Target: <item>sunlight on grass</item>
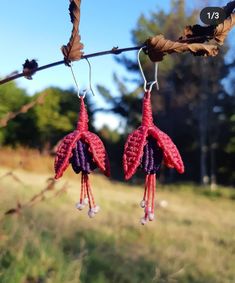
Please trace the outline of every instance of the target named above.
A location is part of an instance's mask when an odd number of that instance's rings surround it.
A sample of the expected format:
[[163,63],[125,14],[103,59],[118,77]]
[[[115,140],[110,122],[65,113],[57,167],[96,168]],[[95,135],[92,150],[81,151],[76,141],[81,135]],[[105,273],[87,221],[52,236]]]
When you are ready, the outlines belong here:
[[[34,206],[23,209],[20,215],[9,215],[1,218],[0,243],[0,283],[35,283],[44,282],[48,283],[81,282],[95,283],[118,282],[149,282],[232,283],[235,277],[235,204],[227,191],[221,188],[222,196],[209,196],[204,194],[200,188],[193,188],[189,185],[165,187],[160,186],[157,190],[157,220],[145,226],[140,225],[139,220],[143,213],[139,203],[142,197],[143,189],[137,186],[130,186],[120,183],[112,183],[104,177],[99,175],[91,175],[91,182],[97,202],[101,207],[100,213],[93,219],[88,218],[87,211],[78,212],[75,208],[75,204],[79,197],[80,183],[80,176],[73,175],[68,171],[63,179],[57,182],[55,190],[59,190],[67,180],[68,192],[58,197],[40,202]],[[46,180],[53,175],[42,170],[38,173],[19,168],[14,170],[14,174],[22,183],[9,176],[0,179],[1,209],[1,216],[7,210],[16,206],[16,202],[24,203],[46,186]],[[1,167],[0,176],[10,171],[9,167]],[[167,205],[164,209],[158,205],[163,199]],[[47,192],[50,196],[55,191]]]

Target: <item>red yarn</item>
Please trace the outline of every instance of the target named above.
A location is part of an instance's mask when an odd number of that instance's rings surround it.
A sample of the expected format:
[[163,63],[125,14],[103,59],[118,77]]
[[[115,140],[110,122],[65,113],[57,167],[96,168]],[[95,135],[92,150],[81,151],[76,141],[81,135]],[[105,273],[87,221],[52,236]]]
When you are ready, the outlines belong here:
[[72,151],[75,146],[77,141],[80,140],[88,144],[89,148],[88,149],[92,156],[94,162],[106,176],[110,176],[110,168],[108,156],[104,146],[102,142],[98,136],[92,132],[88,131],[88,116],[83,97],[81,97],[81,101],[79,117],[77,125],[77,130],[71,133],[64,137],[59,146],[56,155],[55,162],[54,166],[56,175],[55,176],[56,179],[60,178],[69,165],[69,160],[72,155]]
[[153,137],[154,137],[157,142],[159,147],[163,150],[164,162],[166,166],[170,168],[175,168],[180,174],[184,173],[184,165],[182,159],[178,150],[176,146],[172,141],[170,137],[155,126],[151,129],[149,129],[149,135]]
[[[81,101],[79,117],[76,130],[64,137],[59,146],[56,154],[55,163],[55,178],[57,179],[61,177],[69,165],[71,157],[74,157],[74,149],[79,141],[88,145],[88,153],[86,148],[86,153],[82,152],[75,151],[77,155],[78,154],[85,154],[89,155],[94,163],[105,175],[110,176],[110,167],[107,153],[103,144],[99,137],[93,133],[88,130],[88,116],[83,97],[81,97]],[[80,202],[76,205],[79,210],[83,209],[88,202],[89,206],[89,210],[88,213],[89,217],[94,217],[99,210],[99,206],[96,206],[94,198],[90,184],[88,174],[83,167],[79,167],[82,172],[81,181]]]
[[89,151],[91,152],[93,159],[93,160],[95,163],[104,174],[109,177],[110,175],[110,167],[107,153],[103,144],[103,143],[97,135],[91,132],[87,131],[82,133],[81,137],[89,146]]
[[[156,179],[156,175],[154,174],[148,174],[146,175],[145,184],[145,189],[144,196],[143,200],[145,201],[145,212],[144,217],[147,221],[150,214],[154,214],[155,202],[155,195]],[[150,219],[151,222],[154,219]]]
[[[180,155],[177,148],[168,135],[163,132],[155,126],[153,122],[151,102],[151,95],[149,91],[147,91],[144,96],[143,102],[142,113],[142,121],[141,126],[131,133],[128,137],[125,145],[123,159],[123,163],[125,178],[128,179],[132,177],[141,163],[142,158],[144,153],[144,148],[150,137],[156,141],[156,147],[160,147],[163,153],[163,158],[165,165],[171,168],[175,168],[179,173],[184,173],[184,165]],[[145,224],[148,220],[152,221],[154,217],[155,194],[156,180],[156,174],[146,174],[145,189],[143,200],[140,206],[145,208],[145,214],[141,221],[142,224]]]
[[81,97],[80,100],[81,100],[80,109],[79,117],[77,125],[77,130],[81,132],[88,131],[88,121],[89,121],[87,112],[84,101],[83,97]]
[[81,133],[77,131],[74,131],[63,138],[63,139],[60,143],[57,150],[54,164],[55,174],[56,172],[55,179],[56,179],[60,178],[69,165],[69,160],[72,156],[72,151],[76,144],[77,140],[79,140],[81,137]]
[[80,200],[80,204],[83,204],[85,199],[88,198],[88,202],[89,206],[90,209],[95,207],[96,206],[94,198],[90,184],[89,179],[89,178],[88,174],[84,173],[82,173],[81,184],[81,191]]
[[125,178],[127,179],[131,178],[134,173],[135,173],[137,169],[140,164],[140,161],[143,154],[143,150],[146,143],[147,129],[148,128],[140,127],[128,136],[127,141],[124,148],[123,163]]
[[184,167],[183,162],[177,148],[168,135],[163,132],[159,129],[153,124],[152,112],[150,96],[150,92],[146,92],[143,100],[142,119],[142,123],[140,127],[129,135],[127,141],[125,145],[123,159],[124,174],[126,179],[130,179],[136,171],[141,161],[143,154],[143,150],[149,136],[153,137],[156,141],[157,145],[163,150],[164,160],[165,165],[171,168],[175,168],[179,173],[184,173]]
[[142,126],[146,127],[150,127],[153,126],[153,122],[152,111],[151,101],[150,99],[151,95],[149,91],[147,91],[144,96],[142,110]]

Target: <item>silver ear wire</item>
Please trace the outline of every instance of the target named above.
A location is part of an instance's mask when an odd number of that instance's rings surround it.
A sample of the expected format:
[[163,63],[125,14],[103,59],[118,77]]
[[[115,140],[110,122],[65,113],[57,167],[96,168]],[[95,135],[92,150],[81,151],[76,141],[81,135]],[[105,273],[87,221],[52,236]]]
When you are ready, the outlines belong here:
[[89,90],[86,91],[88,92],[90,90],[91,91],[93,96],[95,96],[92,86],[92,67],[90,61],[89,62],[88,58],[85,58],[87,62],[89,67]]
[[155,65],[155,81],[157,90],[159,90],[158,76],[158,72],[159,62],[156,62]]
[[147,83],[147,81],[144,74],[142,66],[140,60],[140,54],[143,49],[144,48],[140,48],[138,52],[138,57],[137,55],[138,60],[139,68],[141,72],[142,78],[143,76],[144,84],[144,91],[146,91]]
[[76,79],[76,77],[73,70],[72,64],[69,65],[75,84],[77,88],[77,94],[80,99],[80,89],[78,83]]
[[140,54],[143,49],[144,48],[140,48],[138,52],[138,58],[137,56],[138,60],[139,68],[144,81],[144,90],[145,92],[149,91],[151,92],[154,85],[156,84],[157,88],[157,90],[159,90],[159,86],[157,77],[158,75],[158,63],[155,63],[155,80],[153,81],[147,82],[140,60]]
[[91,91],[92,95],[95,96],[92,86],[92,68],[90,63],[88,59],[86,58],[85,58],[88,64],[89,70],[89,87],[87,88],[82,91],[82,94],[80,94],[80,89],[77,81],[76,78],[75,74],[72,67],[72,64],[69,65],[74,81],[77,89],[77,94],[79,98],[81,97],[85,98],[86,94],[90,91]]

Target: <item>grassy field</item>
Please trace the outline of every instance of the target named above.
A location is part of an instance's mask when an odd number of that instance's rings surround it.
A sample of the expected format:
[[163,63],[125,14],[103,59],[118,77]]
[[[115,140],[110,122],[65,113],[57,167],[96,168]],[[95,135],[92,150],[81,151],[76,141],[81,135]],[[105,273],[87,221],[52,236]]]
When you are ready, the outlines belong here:
[[[79,197],[80,177],[68,172],[62,180],[57,182],[54,189],[50,190],[45,194],[47,199],[32,206],[25,207],[19,215],[15,214],[4,216],[4,212],[16,206],[17,202],[24,204],[33,196],[46,187],[46,180],[53,175],[52,171],[53,166],[51,158],[41,157],[35,153],[26,154],[21,152],[19,156],[13,152],[0,152],[0,172],[0,211],[1,215],[0,224],[0,283],[122,283],[153,282],[166,283],[170,282],[195,283],[235,283],[235,207],[234,194],[230,190],[221,188],[217,191],[212,193],[208,190],[204,190],[187,185],[164,187],[158,188],[157,199],[158,205],[163,199],[169,204],[164,208],[159,206],[157,212],[157,220],[145,226],[138,224],[143,212],[139,205],[144,190],[140,187],[129,186],[119,183],[112,183],[102,176],[98,175],[93,176],[91,180],[97,202],[101,207],[100,213],[93,219],[88,218],[86,211],[78,212],[74,206]],[[66,182],[67,193],[55,197],[55,193],[61,189]]]

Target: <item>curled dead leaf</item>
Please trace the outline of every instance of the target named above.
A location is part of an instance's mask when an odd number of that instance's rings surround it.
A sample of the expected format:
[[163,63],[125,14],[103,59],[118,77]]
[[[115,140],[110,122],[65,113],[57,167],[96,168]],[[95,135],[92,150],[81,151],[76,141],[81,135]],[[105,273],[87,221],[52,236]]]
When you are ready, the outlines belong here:
[[165,39],[163,35],[159,35],[154,37],[150,38],[146,41],[146,46],[147,52],[149,56],[152,61],[157,62],[162,61],[164,56],[167,54],[177,53],[190,52],[195,55],[198,56],[216,56],[218,53],[218,47],[214,45],[210,45],[198,43],[183,43],[166,39]]
[[36,60],[35,59],[31,60],[26,59],[24,64],[23,65],[23,73],[25,77],[26,78],[30,80],[32,80],[32,76],[36,73],[36,69],[38,68],[38,64]]
[[80,8],[81,0],[70,0],[70,4],[69,8],[71,21],[73,23],[73,27],[71,36],[69,41],[67,45],[63,45],[61,49],[65,59],[65,61],[69,63],[71,61],[79,60],[83,54],[82,49],[83,49],[83,45],[80,40],[81,40],[81,38],[79,34],[80,12]]
[[214,33],[215,40],[221,45],[223,44],[228,34],[233,27],[234,27],[235,23],[235,14],[231,14],[231,16],[229,17],[222,23],[217,26]]
[[203,43],[209,41],[214,35],[215,30],[215,26],[202,26],[198,24],[192,26],[190,25],[186,26],[183,33],[183,36],[179,38],[180,42],[193,43]]
[[182,42],[193,43],[193,42],[198,43],[203,43],[213,39],[216,40],[219,45],[223,44],[229,32],[233,27],[235,24],[235,13],[234,15],[233,11],[235,8],[235,1],[232,1],[222,8],[225,12],[226,16],[226,18],[223,23],[220,24],[216,26],[217,25],[202,26],[198,24],[191,26],[186,26],[183,33],[183,36],[178,39]]
[[226,6],[223,7],[224,10],[228,18],[230,16],[235,8],[235,1],[232,1],[228,3],[227,2]]

